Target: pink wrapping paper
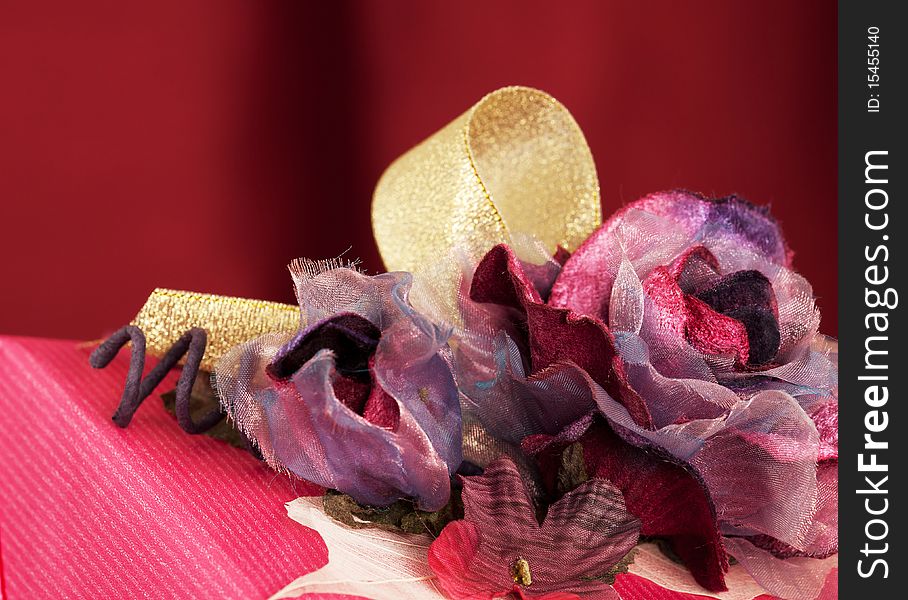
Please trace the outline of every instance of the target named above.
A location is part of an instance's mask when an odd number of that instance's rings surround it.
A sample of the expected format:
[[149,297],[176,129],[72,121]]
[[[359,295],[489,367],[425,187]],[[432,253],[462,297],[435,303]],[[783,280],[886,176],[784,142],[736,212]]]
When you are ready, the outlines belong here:
[[[288,519],[283,503],[319,491],[315,487],[275,473],[247,453],[203,436],[185,435],[154,396],[140,408],[128,430],[118,428],[109,420],[120,396],[127,366],[126,351],[104,371],[95,371],[88,366],[89,349],[68,341],[0,337],[0,554],[0,590],[5,598],[196,598],[245,599],[266,598],[297,577],[326,564],[328,554],[318,534]],[[694,597],[668,591],[638,577],[622,575],[615,586],[625,600],[680,600]],[[822,598],[836,598],[835,579],[831,577]],[[167,391],[176,383],[173,373],[158,391]]]
[[[118,400],[126,370],[126,351],[105,371],[94,371],[87,363],[88,352],[72,342],[14,338],[0,338],[0,413],[4,429],[0,441],[0,483],[3,566],[7,596],[11,599],[52,597],[131,598],[264,598],[294,578],[327,562],[326,550],[318,535],[289,520],[282,504],[315,489],[276,474],[247,453],[205,437],[184,435],[154,396],[141,407],[128,430],[116,427],[109,418]],[[160,391],[176,384],[172,374]]]

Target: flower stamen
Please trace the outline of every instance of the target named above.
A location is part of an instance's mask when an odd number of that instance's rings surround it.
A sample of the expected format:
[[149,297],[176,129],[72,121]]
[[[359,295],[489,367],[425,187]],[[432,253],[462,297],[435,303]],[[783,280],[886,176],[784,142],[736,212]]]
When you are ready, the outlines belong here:
[[511,568],[511,575],[515,583],[525,586],[528,586],[532,584],[532,580],[529,562],[525,559],[518,556]]

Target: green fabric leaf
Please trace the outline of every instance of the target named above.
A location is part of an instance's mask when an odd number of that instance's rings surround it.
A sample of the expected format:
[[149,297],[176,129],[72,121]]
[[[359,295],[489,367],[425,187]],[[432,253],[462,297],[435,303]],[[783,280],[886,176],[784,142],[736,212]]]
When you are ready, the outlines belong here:
[[407,533],[428,534],[437,537],[446,524],[454,520],[463,518],[463,507],[459,489],[453,488],[448,504],[437,512],[418,511],[411,500],[399,500],[387,507],[376,507],[360,505],[349,496],[334,490],[327,490],[323,500],[323,506],[326,513],[337,521],[354,528],[376,528],[393,531],[402,531]]

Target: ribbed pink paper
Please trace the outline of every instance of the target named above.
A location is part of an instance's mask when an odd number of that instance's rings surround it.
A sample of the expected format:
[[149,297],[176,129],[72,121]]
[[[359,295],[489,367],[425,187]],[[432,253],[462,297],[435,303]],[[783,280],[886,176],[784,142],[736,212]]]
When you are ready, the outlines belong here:
[[[127,364],[127,351],[102,372],[88,367],[88,350],[74,342],[0,337],[0,588],[9,600],[45,598],[146,599],[182,598],[264,599],[297,577],[326,563],[327,551],[318,534],[288,519],[283,503],[302,495],[318,493],[317,489],[273,472],[244,452],[204,436],[185,435],[154,396],[141,407],[127,430],[120,429],[109,420],[120,395]],[[695,597],[665,590],[638,577],[622,575],[615,586],[625,600],[676,600]],[[821,598],[836,598],[834,578]],[[160,391],[176,383],[172,374]]]
[[[148,399],[126,431],[115,426],[109,418],[119,399],[126,370],[126,350],[106,371],[95,371],[88,366],[88,352],[73,342],[0,337],[0,531],[7,598],[265,598],[291,580],[327,562],[326,549],[317,534],[288,519],[283,503],[316,490],[275,473],[246,453],[206,437],[183,434],[155,396]],[[176,383],[173,374],[160,391]]]

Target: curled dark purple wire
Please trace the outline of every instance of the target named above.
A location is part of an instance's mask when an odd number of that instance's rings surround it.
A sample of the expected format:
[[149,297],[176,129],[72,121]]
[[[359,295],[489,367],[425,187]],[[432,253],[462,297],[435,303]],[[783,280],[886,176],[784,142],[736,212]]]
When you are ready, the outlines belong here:
[[190,400],[193,383],[199,371],[207,342],[207,332],[200,328],[191,328],[176,341],[143,380],[142,375],[145,366],[146,342],[144,334],[139,327],[129,325],[118,330],[93,351],[88,361],[95,368],[104,368],[113,360],[123,346],[132,341],[130,363],[120,403],[112,418],[118,426],[126,428],[139,407],[185,354],[186,359],[176,387],[175,410],[178,424],[185,432],[193,434],[202,433],[214,427],[223,417],[224,413],[220,406],[205,415],[197,423],[192,419],[190,411]]

